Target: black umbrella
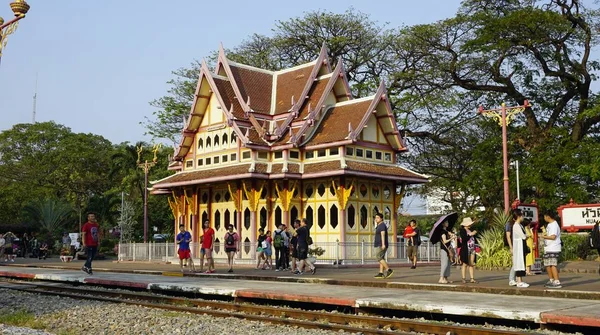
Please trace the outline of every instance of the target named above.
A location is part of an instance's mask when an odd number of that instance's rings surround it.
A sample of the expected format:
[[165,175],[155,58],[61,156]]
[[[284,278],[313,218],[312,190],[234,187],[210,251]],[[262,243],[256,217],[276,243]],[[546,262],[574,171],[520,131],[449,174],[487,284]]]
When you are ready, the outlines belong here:
[[448,214],[441,217],[437,220],[429,234],[429,241],[434,244],[440,241],[441,237],[442,227],[442,223],[447,220],[448,224],[448,230],[452,229],[452,228],[457,221],[458,217],[457,213],[453,212],[453,213]]

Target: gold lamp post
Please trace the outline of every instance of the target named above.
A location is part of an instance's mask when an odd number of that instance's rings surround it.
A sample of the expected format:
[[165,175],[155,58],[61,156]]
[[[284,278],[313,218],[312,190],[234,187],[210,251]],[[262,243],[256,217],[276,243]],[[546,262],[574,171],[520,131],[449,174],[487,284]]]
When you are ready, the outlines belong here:
[[159,144],[153,146],[153,150],[154,155],[153,160],[149,162],[148,160],[142,161],[142,156],[143,148],[141,145],[137,147],[138,158],[137,161],[137,166],[143,170],[145,175],[144,192],[144,243],[147,243],[148,221],[148,203],[147,205],[148,191],[147,185],[148,181],[148,175],[149,171],[152,167],[156,165],[157,161],[157,153],[161,145]]
[[31,6],[24,0],[16,0],[9,4],[14,14],[15,18],[5,23],[4,19],[0,16],[0,60],[1,58],[3,49],[6,45],[7,41],[9,35],[15,32],[18,26],[18,21],[25,17]]

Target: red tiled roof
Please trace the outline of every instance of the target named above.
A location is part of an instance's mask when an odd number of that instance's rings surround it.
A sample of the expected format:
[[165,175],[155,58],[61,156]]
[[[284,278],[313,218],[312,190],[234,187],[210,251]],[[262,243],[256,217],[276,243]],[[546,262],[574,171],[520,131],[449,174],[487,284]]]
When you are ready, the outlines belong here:
[[226,80],[218,78],[213,78],[218,90],[220,95],[224,101],[226,105],[221,107],[229,110],[232,103],[233,105],[233,114],[236,118],[240,119],[244,119],[245,117],[243,110],[236,97],[233,89],[230,82]]
[[309,112],[308,107],[309,103],[314,110],[318,102],[324,93],[326,87],[328,83],[330,78],[328,77],[317,81],[313,83],[310,90],[309,89],[308,97],[303,104],[299,111],[297,120],[301,120],[307,116]]
[[301,68],[283,73],[277,75],[276,94],[275,114],[287,113],[291,107],[291,99],[293,95],[296,103],[301,98],[300,96],[309,79],[311,73],[315,65],[309,65]]
[[256,112],[269,114],[271,107],[271,97],[273,77],[272,75],[264,72],[256,71],[230,64],[230,68],[235,81],[245,102],[249,95],[250,99],[250,107]]
[[399,166],[395,165],[376,164],[372,163],[351,161],[346,161],[347,166],[347,170],[372,173],[382,175],[405,177],[416,179],[420,179],[426,183],[427,179],[421,175],[412,172]]
[[330,161],[326,162],[322,162],[318,163],[306,164],[304,166],[304,174],[309,174],[314,173],[325,172],[335,170],[342,170],[339,161]]
[[367,100],[354,103],[346,103],[343,105],[334,107],[326,112],[324,119],[320,123],[316,131],[312,135],[307,145],[313,145],[327,143],[344,140],[349,135],[348,126],[349,122],[354,130],[359,125],[372,101],[373,100]]

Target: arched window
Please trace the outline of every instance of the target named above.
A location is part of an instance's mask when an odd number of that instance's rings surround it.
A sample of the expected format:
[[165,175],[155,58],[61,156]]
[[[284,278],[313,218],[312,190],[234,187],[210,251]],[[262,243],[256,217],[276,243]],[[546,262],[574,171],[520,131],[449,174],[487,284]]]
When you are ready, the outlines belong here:
[[215,230],[219,231],[221,224],[221,213],[218,209],[215,213]]
[[203,223],[208,221],[208,213],[205,211],[203,211],[202,216],[202,220],[201,224],[203,225]]
[[307,220],[307,226],[312,226],[312,224],[314,216],[314,212],[312,206],[307,206],[306,211],[305,219]]
[[231,142],[232,144],[236,144],[237,138],[237,136],[235,132],[232,132],[231,138]]
[[231,224],[231,217],[229,209],[227,209],[224,214],[224,222],[226,229],[228,225]]
[[222,138],[222,145],[224,148],[227,147],[228,143],[228,135],[226,134],[224,134]]
[[353,205],[350,205],[347,210],[347,218],[348,226],[352,229],[354,228],[356,221],[355,223],[356,216],[355,218],[356,213],[355,209]]
[[267,216],[267,210],[263,207],[260,211],[260,227],[266,230],[265,231],[266,233],[267,221],[268,217]]
[[360,211],[360,224],[363,229],[367,229],[366,228],[368,225],[368,211],[366,207],[366,206],[362,205]]
[[317,191],[320,197],[324,197],[323,196],[325,193],[325,188],[324,184],[320,183],[317,189]]
[[281,210],[280,206],[277,206],[276,210],[275,211],[275,226],[276,228],[279,224],[283,223],[282,212],[282,208]]
[[208,137],[206,139],[206,149],[209,150],[211,146],[211,139],[212,138]]
[[318,215],[317,222],[320,229],[322,229],[325,227],[326,223],[326,212],[325,208],[321,205],[318,209]]
[[220,140],[218,135],[215,135],[213,143],[214,143],[214,148],[218,148],[220,143]]
[[251,225],[251,213],[249,209],[247,207],[244,212],[244,226],[246,230],[250,229]]
[[202,138],[201,137],[198,141],[198,148],[199,150],[203,150],[204,142]]
[[337,227],[338,223],[338,209],[336,205],[332,205],[330,208],[330,212],[329,217],[331,227],[334,229]]
[[296,206],[292,206],[290,214],[292,224],[295,221],[293,220],[299,219],[298,214],[298,208],[297,210]]

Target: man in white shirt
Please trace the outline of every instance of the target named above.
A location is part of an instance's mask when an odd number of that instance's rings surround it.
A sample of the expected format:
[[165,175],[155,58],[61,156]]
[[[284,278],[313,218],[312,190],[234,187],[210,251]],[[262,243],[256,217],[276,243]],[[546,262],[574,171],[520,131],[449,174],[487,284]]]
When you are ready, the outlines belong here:
[[549,211],[544,214],[544,219],[547,224],[546,228],[543,233],[542,237],[544,240],[544,255],[543,257],[545,266],[550,280],[544,286],[548,288],[562,288],[561,284],[559,280],[557,266],[561,250],[561,234],[560,227],[556,221],[556,217],[554,213]]

